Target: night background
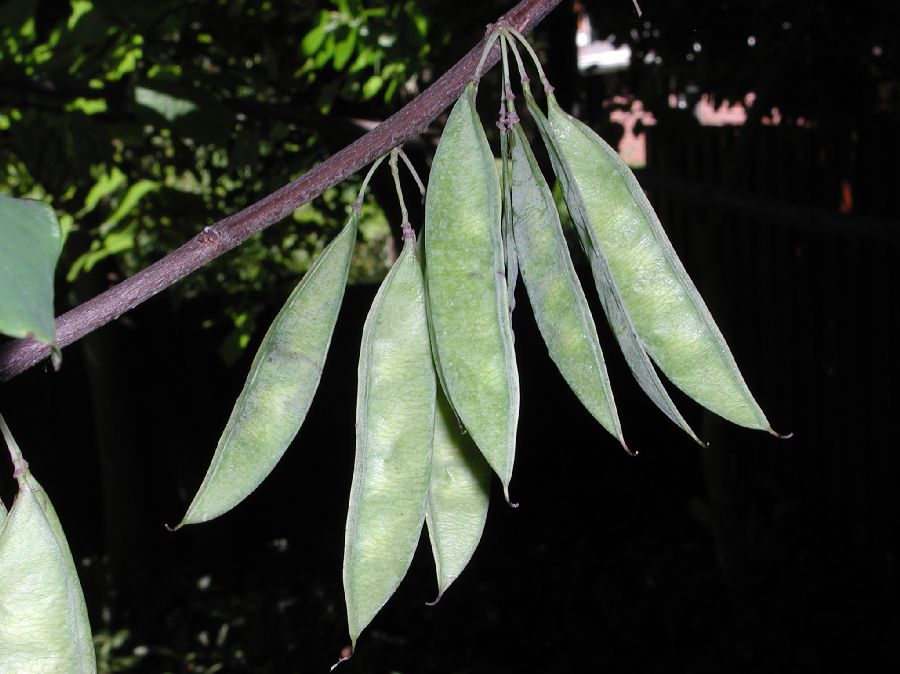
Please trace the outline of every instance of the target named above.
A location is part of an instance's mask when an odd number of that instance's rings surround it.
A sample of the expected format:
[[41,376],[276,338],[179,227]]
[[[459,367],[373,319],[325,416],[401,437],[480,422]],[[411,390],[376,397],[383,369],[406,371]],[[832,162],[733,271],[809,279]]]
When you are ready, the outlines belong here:
[[[900,67],[898,2],[882,1],[642,0],[638,19],[631,0],[563,1],[532,34],[560,102],[615,146],[633,166],[676,249],[727,339],[750,388],[783,440],[722,422],[669,387],[684,416],[710,446],[702,450],[655,408],[636,385],[607,327],[586,264],[574,256],[597,323],[627,443],[641,454],[633,459],[582,408],[548,357],[520,283],[513,320],[523,399],[510,509],[495,482],[486,530],[474,559],[438,605],[427,536],[399,590],[360,638],[356,655],[336,671],[470,674],[523,672],[747,672],[896,671],[900,667],[898,443],[897,255],[900,250]],[[59,373],[44,363],[0,386],[0,409],[60,515],[85,590],[101,672],[192,673],[325,672],[348,644],[341,577],[345,519],[353,465],[356,374],[362,325],[379,283],[398,247],[400,218],[389,172],[379,171],[366,202],[351,278],[316,399],[295,442],[269,478],[240,507],[212,522],[170,533],[199,485],[262,335],[291,289],[342,224],[360,183],[357,176],[148,302],[66,349]],[[68,236],[58,270],[56,308],[59,315],[162,257],[202,229],[297,177],[403,106],[466,53],[512,2],[411,0],[403,3],[207,0],[131,4],[107,0],[6,0],[0,8],[0,193],[50,200]],[[499,68],[483,79],[478,104],[495,152]],[[424,176],[439,137],[443,117],[406,148]],[[10,471],[0,470],[0,495],[8,506],[16,489]],[[404,185],[417,231],[423,214],[410,181]]]

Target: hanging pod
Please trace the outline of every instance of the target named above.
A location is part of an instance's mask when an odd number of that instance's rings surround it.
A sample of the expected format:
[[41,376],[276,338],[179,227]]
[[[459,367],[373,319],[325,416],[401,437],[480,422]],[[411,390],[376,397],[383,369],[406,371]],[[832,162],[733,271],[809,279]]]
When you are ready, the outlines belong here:
[[519,384],[514,351],[501,226],[501,198],[499,178],[494,159],[475,108],[475,86],[471,81],[449,116],[430,170],[424,228],[425,272],[435,363],[449,401],[465,428],[501,480],[507,499],[514,459],[519,402]]
[[469,436],[463,433],[455,416],[442,391],[438,387],[435,420],[431,474],[425,518],[435,564],[439,599],[465,568],[480,541],[488,512],[491,469]]
[[501,130],[500,138],[501,142],[500,181],[502,193],[501,228],[506,276],[508,302],[511,315],[515,308],[515,290],[519,275],[519,266],[513,231],[512,211],[511,200],[512,199],[508,133]]
[[222,435],[207,473],[184,518],[178,527],[215,518],[233,508],[262,483],[280,459],[302,425],[318,386],[345,289],[358,223],[358,209],[354,207],[344,228],[317,258],[291,294],[268,330],[252,363],[249,374]]
[[[57,515],[47,495],[27,469],[17,470],[18,493],[8,513],[0,506],[0,672],[20,674],[95,674],[96,663],[87,611],[74,562]],[[12,453],[19,456],[19,465],[26,466],[1,416],[0,427]]]
[[552,194],[538,166],[521,126],[516,122],[509,133],[512,226],[520,269],[538,326],[552,359],[575,394],[599,423],[624,445],[621,427],[595,325],[583,291],[573,266]]
[[726,419],[743,426],[773,432],[764,414],[752,396],[721,333],[669,241],[653,209],[632,172],[613,149],[588,127],[564,112],[551,93],[548,97],[548,122],[561,154],[568,165],[589,217],[595,244],[603,251],[631,319],[649,354],[673,383],[698,402]]
[[422,530],[431,471],[436,385],[426,315],[424,282],[411,230],[400,255],[384,280],[371,307],[363,331],[358,374],[356,455],[346,528],[343,577],[350,635],[354,646],[359,635],[394,592],[408,570]]
[[641,388],[663,413],[698,443],[703,444],[684,419],[671,399],[654,367],[629,313],[602,249],[595,244],[590,215],[557,139],[527,86],[523,84],[526,102],[548,151],[555,173],[561,184],[566,202],[584,251],[589,261],[599,297],[608,321],[632,373]]

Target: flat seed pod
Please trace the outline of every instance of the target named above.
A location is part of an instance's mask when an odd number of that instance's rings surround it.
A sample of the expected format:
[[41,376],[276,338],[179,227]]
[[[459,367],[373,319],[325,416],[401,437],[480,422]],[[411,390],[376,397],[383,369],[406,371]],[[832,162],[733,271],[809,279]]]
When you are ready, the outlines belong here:
[[46,494],[27,470],[18,478],[19,492],[0,529],[0,661],[0,672],[20,674],[93,674],[97,670],[87,612],[76,569],[58,518]]
[[407,240],[402,252],[379,289],[363,329],[358,375],[356,458],[346,526],[343,577],[350,635],[354,645],[359,635],[394,592],[408,570],[422,530],[431,470],[436,385],[427,322],[423,279],[413,240]]
[[511,204],[513,228],[519,264],[537,324],[553,361],[573,391],[597,421],[624,445],[621,428],[597,332],[588,304],[572,263],[553,197],[520,126],[515,123],[510,137],[511,163]]
[[596,242],[603,251],[628,313],[649,354],[673,383],[698,402],[719,415],[739,425],[773,432],[764,414],[752,396],[721,333],[669,241],[653,209],[632,172],[613,149],[588,127],[565,113],[551,94],[547,96],[549,125],[568,164],[585,206]]
[[513,232],[511,198],[511,181],[507,133],[501,133],[501,163],[502,216],[501,221],[503,243],[504,247],[508,301],[511,314],[515,308],[515,291],[519,274],[519,267]]
[[443,393],[438,389],[435,419],[431,476],[425,518],[435,563],[439,594],[438,600],[465,568],[480,541],[488,512],[491,469],[468,435],[463,433]]
[[343,296],[357,230],[358,215],[354,208],[345,227],[318,257],[288,298],[266,334],[253,361],[247,380],[228,421],[204,480],[179,527],[208,520],[227,512],[252,492],[270,473],[296,435],[305,418],[319,383]]
[[588,212],[568,162],[562,152],[560,143],[527,87],[524,87],[526,102],[546,146],[556,174],[562,186],[568,209],[578,232],[582,247],[589,260],[600,300],[608,321],[632,373],[641,388],[663,413],[699,443],[703,444],[684,419],[671,399],[658,375],[630,317],[621,294],[613,277],[603,251],[595,242],[590,213]]
[[424,244],[426,255],[425,272],[436,365],[450,402],[468,432],[502,482],[506,496],[513,469],[519,402],[519,386],[512,335],[501,226],[501,201],[498,171],[475,107],[475,88],[471,82],[452,110],[431,167],[426,202]]

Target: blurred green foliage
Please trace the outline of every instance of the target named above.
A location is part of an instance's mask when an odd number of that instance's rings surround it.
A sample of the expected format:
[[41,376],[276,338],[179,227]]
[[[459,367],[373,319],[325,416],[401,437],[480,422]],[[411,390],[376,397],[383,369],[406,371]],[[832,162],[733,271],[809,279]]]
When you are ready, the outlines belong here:
[[[157,260],[213,222],[252,203],[305,172],[364,131],[356,120],[381,119],[418,92],[423,65],[429,50],[429,20],[415,1],[368,7],[358,0],[276,2],[267,0],[162,1],[150,3],[123,3],[112,0],[73,0],[69,3],[11,0],[0,6],[0,193],[48,200],[58,212],[66,240],[59,273],[72,283],[88,277],[87,289],[68,298],[72,304]],[[232,345],[246,344],[258,311],[270,297],[283,297],[343,222],[360,183],[352,179],[174,287],[173,299],[212,298],[218,308],[203,320],[213,325],[228,315],[236,328]],[[374,281],[382,276],[393,249],[387,219],[372,197],[365,202],[359,247],[351,271],[351,281]]]

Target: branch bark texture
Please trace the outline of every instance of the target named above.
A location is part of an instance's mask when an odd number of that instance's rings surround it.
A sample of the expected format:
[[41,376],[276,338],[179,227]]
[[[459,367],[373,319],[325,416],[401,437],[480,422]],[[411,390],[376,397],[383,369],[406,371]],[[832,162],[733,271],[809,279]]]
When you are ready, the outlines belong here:
[[[350,176],[394,147],[413,139],[457,99],[465,85],[473,75],[484,45],[484,39],[423,93],[378,126],[299,178],[244,209],[210,226],[167,256],[120,283],[57,318],[56,325],[58,347],[65,347],[125,313],[262,230],[284,218],[294,210]],[[50,346],[31,339],[19,339],[0,347],[0,381],[7,381],[50,355]],[[522,0],[499,20],[523,32],[529,32],[562,0]],[[500,56],[496,46],[486,61],[485,69],[495,64]]]

